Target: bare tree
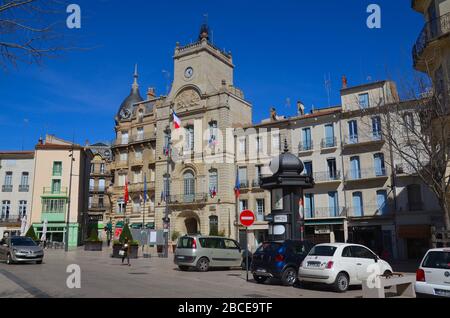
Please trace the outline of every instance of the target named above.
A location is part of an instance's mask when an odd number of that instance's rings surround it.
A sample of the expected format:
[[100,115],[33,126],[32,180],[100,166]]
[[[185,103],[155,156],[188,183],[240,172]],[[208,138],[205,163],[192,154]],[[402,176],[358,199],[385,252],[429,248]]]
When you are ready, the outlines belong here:
[[58,52],[70,49],[67,43],[64,35],[65,23],[67,17],[66,8],[66,1],[62,0],[0,0],[0,66],[5,69],[11,67],[16,67],[19,63],[36,64],[40,64],[47,58],[55,57]]
[[[444,222],[447,230],[450,230],[450,140],[449,99],[447,94],[437,93],[444,91],[439,88],[431,89],[429,85],[421,79],[416,79],[414,85],[409,85],[406,92],[407,98],[390,104],[382,105],[362,111],[362,116],[380,116],[383,123],[381,131],[382,137],[388,144],[393,154],[393,177],[403,173],[417,176],[435,195],[443,212]],[[366,125],[371,125],[370,121],[365,121]]]

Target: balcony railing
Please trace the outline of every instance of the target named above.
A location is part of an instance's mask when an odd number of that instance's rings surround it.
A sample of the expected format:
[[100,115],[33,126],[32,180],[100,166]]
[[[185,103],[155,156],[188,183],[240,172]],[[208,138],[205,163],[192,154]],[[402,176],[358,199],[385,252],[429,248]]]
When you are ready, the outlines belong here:
[[248,180],[241,180],[239,184],[240,185],[240,189],[247,189],[251,186],[249,186],[250,184]]
[[370,169],[350,170],[346,175],[344,180],[351,181],[378,178],[383,177],[387,177],[387,173],[386,169],[377,169],[374,168]]
[[172,204],[194,204],[203,203],[207,202],[208,197],[208,193],[194,193],[196,194],[180,195],[170,195],[169,198],[169,203]]
[[335,138],[323,138],[321,142],[321,148],[324,149],[333,148],[337,147],[337,139]]
[[307,143],[300,143],[299,146],[299,152],[303,152],[312,151],[314,149],[313,142],[311,141]]
[[16,223],[20,223],[24,215],[13,215],[4,213],[0,215],[0,224],[7,224]]
[[134,135],[129,138],[129,143],[132,143],[143,142],[151,140],[156,139],[156,132],[152,132],[154,133],[150,133],[138,135]]
[[67,195],[68,193],[67,187],[63,187],[59,189],[54,189],[50,187],[45,187],[43,190],[43,194],[46,195]]
[[317,208],[312,209],[305,208],[305,219],[309,219],[326,218],[340,217],[344,215],[345,209],[344,207],[321,207]]
[[13,185],[2,185],[2,192],[12,192],[13,188]]
[[367,205],[359,207],[352,207],[348,208],[348,216],[351,217],[355,218],[359,217],[376,216],[384,216],[388,214],[389,214],[390,208],[388,204],[386,204],[381,207],[374,205]]
[[383,141],[383,137],[381,133],[376,132],[368,136],[363,136],[355,135],[345,136],[343,142],[343,146],[348,146],[362,144],[374,142],[379,142]]
[[102,210],[107,208],[107,206],[103,203],[104,204],[96,203],[93,203],[89,204],[88,208],[94,210]]
[[[133,183],[129,185],[129,191],[132,192],[143,192],[144,190],[144,182],[140,182],[136,183]],[[153,181],[149,181],[151,182],[147,182],[147,191],[148,191],[155,188],[155,182]]]
[[329,182],[340,181],[341,179],[341,173],[340,171],[330,172],[326,171],[328,172],[316,172],[313,174],[314,180],[316,183],[319,182]]
[[29,192],[29,187],[30,189],[29,185],[19,185],[19,192]]
[[428,44],[441,36],[450,32],[450,12],[426,23],[414,45],[412,54],[413,54],[414,65],[418,65],[417,64],[421,57]]

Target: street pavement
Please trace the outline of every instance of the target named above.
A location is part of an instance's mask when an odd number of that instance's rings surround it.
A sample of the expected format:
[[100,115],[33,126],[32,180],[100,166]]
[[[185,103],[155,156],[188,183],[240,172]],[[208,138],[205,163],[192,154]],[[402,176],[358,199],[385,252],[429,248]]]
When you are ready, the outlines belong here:
[[[206,273],[192,272],[180,272],[172,260],[172,255],[167,259],[155,257],[132,260],[132,267],[121,265],[121,260],[111,258],[109,249],[102,252],[86,252],[80,249],[66,253],[61,250],[47,250],[43,264],[39,265],[32,264],[8,265],[0,262],[0,298],[15,297],[60,298],[209,298],[335,298],[362,298],[361,288],[355,288],[344,294],[335,293],[326,288],[316,287],[305,289],[280,286],[275,282],[270,282],[263,285],[257,284],[252,280],[247,283],[245,270],[214,270]],[[68,277],[74,272],[67,273],[67,267],[73,264],[78,265],[81,271],[81,288],[69,288],[67,284]]]

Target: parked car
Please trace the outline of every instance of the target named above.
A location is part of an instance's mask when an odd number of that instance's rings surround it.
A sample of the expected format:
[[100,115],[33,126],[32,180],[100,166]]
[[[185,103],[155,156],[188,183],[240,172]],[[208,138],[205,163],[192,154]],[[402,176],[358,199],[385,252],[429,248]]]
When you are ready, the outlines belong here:
[[283,242],[265,242],[261,244],[253,255],[251,270],[254,278],[257,283],[264,283],[268,278],[273,278],[281,280],[282,284],[286,286],[292,286],[296,281],[299,268],[301,263],[314,245],[310,242],[306,241],[300,241],[288,240]]
[[450,297],[450,248],[440,248],[436,249],[432,249],[428,251],[420,264],[420,266],[416,273],[416,280],[415,287],[417,296],[421,296]]
[[34,242],[31,238],[15,236],[13,237],[5,239],[0,246],[0,260],[6,260],[6,264],[21,263],[34,262],[38,264],[42,263],[44,257],[44,253],[43,249]]
[[228,238],[204,236],[187,236],[179,237],[174,257],[174,263],[183,271],[189,270],[190,268],[194,268],[201,272],[206,272],[211,268],[238,268],[242,266],[245,259],[243,255],[245,252],[236,241]]
[[361,245],[340,243],[332,244],[320,244],[315,246],[304,260],[300,268],[298,278],[300,283],[320,283],[330,285],[338,292],[346,292],[350,285],[360,285],[369,278],[373,271],[368,267],[374,265],[378,266],[377,272],[381,274],[389,274],[393,272],[392,267],[385,261],[379,258],[376,254],[366,247]]

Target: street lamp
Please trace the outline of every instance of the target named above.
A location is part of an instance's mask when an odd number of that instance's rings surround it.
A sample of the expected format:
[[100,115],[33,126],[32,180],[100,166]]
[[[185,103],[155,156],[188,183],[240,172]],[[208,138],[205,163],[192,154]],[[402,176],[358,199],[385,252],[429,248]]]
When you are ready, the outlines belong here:
[[70,171],[69,184],[68,208],[67,211],[66,229],[65,242],[65,252],[68,252],[69,248],[69,238],[70,218],[71,198],[72,179],[73,171],[73,162],[75,161],[74,154],[74,143],[72,143],[72,146],[69,152],[69,156],[71,163]]

